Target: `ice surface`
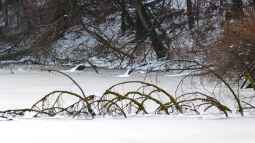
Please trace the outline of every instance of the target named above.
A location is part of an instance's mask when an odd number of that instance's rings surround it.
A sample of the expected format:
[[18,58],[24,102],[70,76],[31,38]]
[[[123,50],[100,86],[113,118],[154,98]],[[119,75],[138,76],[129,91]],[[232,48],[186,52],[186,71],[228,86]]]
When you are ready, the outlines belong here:
[[[130,117],[126,119],[109,117],[99,117],[93,120],[55,119],[14,119],[14,121],[0,121],[0,127],[1,143],[62,143],[78,142],[91,143],[255,143],[255,138],[254,134],[255,130],[255,119],[253,116],[239,117],[232,117],[227,119],[220,116],[209,115],[209,116],[202,115],[198,116],[180,116],[182,115],[160,116],[151,115],[149,116],[138,116]],[[0,70],[0,88],[0,109],[21,108],[29,107],[36,101],[46,94],[53,90],[59,89],[79,92],[79,90],[67,79],[61,75],[55,73],[51,73],[38,71],[29,71],[19,68],[12,73],[8,70]],[[93,70],[85,69],[85,72],[75,72],[69,73],[73,78],[79,82],[84,89],[87,95],[92,94],[101,95],[103,91],[113,84],[123,81],[132,80],[144,80],[156,83],[169,92],[173,94],[181,76],[166,76],[170,73],[153,73],[149,75],[137,73],[132,73],[129,77],[123,78],[115,77],[126,71],[112,70],[99,70],[100,74],[96,74]]]
[[[1,81],[0,84],[1,88],[0,93],[0,109],[19,108],[25,108],[30,107],[33,103],[41,98],[48,93],[54,90],[66,90],[79,93],[79,91],[75,85],[68,79],[62,75],[56,73],[52,73],[46,72],[29,70],[22,68],[16,68],[18,69],[4,70],[0,70],[0,77]],[[135,72],[125,78],[117,77],[121,75],[127,71],[121,70],[99,70],[99,74],[95,73],[92,69],[87,68],[83,71],[77,71],[70,70],[73,72],[67,71],[63,71],[66,72],[73,77],[82,87],[87,95],[96,95],[101,96],[106,89],[115,84],[121,82],[131,80],[145,80],[149,82],[154,82],[155,84],[159,84],[163,87],[169,92],[173,92],[177,85],[178,77],[173,78],[169,77],[165,77],[164,74],[159,74],[157,78],[155,73],[147,74],[143,74]],[[156,80],[159,76],[159,81]]]

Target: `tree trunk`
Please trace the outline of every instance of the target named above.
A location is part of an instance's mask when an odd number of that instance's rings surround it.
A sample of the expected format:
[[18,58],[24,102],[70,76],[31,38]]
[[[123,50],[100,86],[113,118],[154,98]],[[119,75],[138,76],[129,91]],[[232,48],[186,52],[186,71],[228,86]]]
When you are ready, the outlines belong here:
[[242,17],[243,13],[243,9],[241,8],[243,8],[243,4],[242,0],[232,0],[232,14],[234,19],[240,19]]
[[2,0],[0,0],[0,12],[2,9]]
[[4,21],[5,25],[4,23],[5,27],[7,27],[9,22],[8,19],[8,2],[7,2],[4,0],[2,0],[3,13],[4,19]]
[[116,4],[119,5],[121,13],[121,30],[123,33],[127,31],[128,29],[132,29],[134,27],[134,23],[127,9],[128,9],[127,6],[127,2],[126,4],[125,0],[120,0],[116,1]]
[[163,58],[167,56],[168,51],[167,49],[162,42],[162,39],[159,38],[159,34],[156,31],[155,27],[152,27],[151,18],[152,14],[148,14],[146,10],[146,8],[143,4],[142,1],[138,0],[137,1],[136,5],[137,17],[137,31],[136,31],[138,35],[136,36],[142,37],[144,41],[148,35],[152,43],[151,45],[157,56],[158,59]]
[[152,42],[152,46],[157,56],[157,58],[160,58],[158,59],[166,57],[168,55],[168,51],[167,49],[163,44],[160,38],[159,37],[159,36],[155,30],[154,29],[151,33],[151,34],[150,38]]
[[254,8],[255,5],[255,0],[251,0],[250,3]]
[[187,8],[188,23],[190,29],[192,29],[194,26],[194,20],[193,7],[192,0],[186,0]]

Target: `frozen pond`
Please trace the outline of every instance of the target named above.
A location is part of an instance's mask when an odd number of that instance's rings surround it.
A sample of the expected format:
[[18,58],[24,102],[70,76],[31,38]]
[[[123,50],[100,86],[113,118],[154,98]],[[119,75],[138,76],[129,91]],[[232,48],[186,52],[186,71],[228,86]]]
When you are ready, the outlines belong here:
[[[48,93],[55,90],[66,90],[79,93],[78,88],[67,78],[57,73],[53,73],[38,71],[31,71],[15,70],[14,74],[7,70],[0,70],[0,84],[1,88],[0,93],[0,109],[13,108],[26,108],[31,106],[35,102],[42,97]],[[168,73],[152,73],[148,75],[146,74],[136,72],[132,74],[128,77],[122,77],[118,76],[125,73],[125,71],[119,70],[99,70],[99,75],[92,70],[88,69],[81,72],[67,72],[70,76],[76,80],[82,87],[87,95],[94,95],[101,96],[104,91],[111,86],[115,84],[120,82],[134,80],[138,80],[155,83],[166,90],[171,93],[175,91],[175,87],[176,88],[181,77],[179,76],[168,76],[167,77]],[[122,90],[127,90],[126,88]]]
[[[255,118],[252,116],[241,117],[233,116],[228,119],[211,115],[205,116],[181,116],[183,115],[161,116],[150,115],[148,116],[140,116],[130,117],[126,119],[109,117],[98,117],[93,120],[55,119],[32,119],[28,118],[16,119],[13,121],[0,121],[0,128],[1,142],[6,143],[35,143],[54,143],[58,142],[63,143],[77,142],[100,143],[153,143],[157,142],[162,143],[249,143],[255,143],[254,131],[255,133]],[[76,86],[68,79],[62,75],[55,73],[44,72],[36,70],[15,70],[14,74],[7,70],[0,70],[0,106],[1,110],[7,109],[24,108],[30,107],[36,101],[48,93],[55,90],[66,90],[75,92],[79,92]],[[88,69],[82,72],[67,73],[73,77],[80,84],[85,91],[87,95],[94,94],[100,96],[110,86],[120,82],[132,80],[140,80],[155,83],[169,92],[174,93],[179,81],[184,76],[169,76],[170,73],[154,73],[147,75],[140,73],[133,73],[130,77],[120,76],[126,71],[116,70],[100,70],[100,74],[97,74],[93,71]],[[184,85],[188,89],[190,85],[194,85],[195,81]],[[127,87],[122,90],[128,90]]]

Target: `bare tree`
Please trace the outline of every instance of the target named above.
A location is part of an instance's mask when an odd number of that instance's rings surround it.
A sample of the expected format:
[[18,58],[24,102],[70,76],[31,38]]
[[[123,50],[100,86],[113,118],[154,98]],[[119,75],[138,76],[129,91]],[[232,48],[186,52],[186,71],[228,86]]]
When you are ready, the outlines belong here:
[[0,59],[4,60],[16,58],[17,59],[23,56],[30,55],[38,57],[47,56],[50,52],[50,47],[51,43],[58,39],[65,31],[68,27],[78,23],[77,22],[76,17],[79,17],[75,5],[77,5],[77,0],[16,0],[12,0],[4,1],[6,0],[1,0],[1,9],[3,17],[3,21],[4,25],[0,27],[0,35],[4,35],[2,39],[5,39],[10,42],[13,48],[7,55],[3,55]]

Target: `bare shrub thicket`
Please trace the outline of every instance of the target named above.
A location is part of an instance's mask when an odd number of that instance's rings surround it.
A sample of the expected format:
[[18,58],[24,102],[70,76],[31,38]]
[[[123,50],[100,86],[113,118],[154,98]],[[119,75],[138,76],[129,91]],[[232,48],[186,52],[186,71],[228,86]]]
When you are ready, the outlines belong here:
[[252,7],[242,9],[244,10],[241,18],[233,20],[225,21],[223,34],[220,38],[210,50],[209,48],[209,63],[213,64],[218,72],[222,75],[238,78],[240,76],[246,73],[250,73],[253,78],[255,73],[255,55],[254,57],[255,51],[255,9]]
[[11,0],[5,1],[5,0],[0,2],[1,3],[0,16],[1,16],[0,21],[0,41],[9,43],[10,47],[11,47],[8,51],[8,53],[0,53],[3,54],[0,58],[0,60],[17,60],[25,56],[34,56],[34,58],[42,59],[46,59],[48,55],[52,52],[50,45],[60,37],[65,31],[69,26],[77,24],[78,19],[77,21],[76,17],[78,16],[77,9],[75,9],[76,1],[62,0]]
[[[34,104],[33,104],[31,108],[0,111],[0,115],[8,119],[12,119],[12,117],[23,116],[28,112],[33,113],[33,117],[53,117],[60,116],[75,117],[83,118],[92,119],[96,116],[103,116],[107,115],[114,116],[121,116],[128,117],[129,115],[140,114],[182,114],[191,113],[200,114],[201,110],[205,112],[212,108],[213,108],[223,113],[227,118],[231,109],[212,96],[199,92],[182,94],[181,96],[177,97],[171,94],[162,88],[151,83],[144,82],[140,81],[131,81],[119,83],[116,84],[107,89],[102,96],[86,95],[85,93],[78,83],[71,77],[65,73],[59,71],[53,70],[47,70],[51,72],[56,72],[61,74],[70,79],[79,89],[81,93],[76,93],[68,91],[54,91],[44,96]],[[127,86],[131,90],[124,91],[119,90],[123,89],[123,86]],[[135,87],[131,89],[130,87]]]
[[[30,0],[16,1],[0,4],[4,6],[1,7],[0,14],[4,16],[3,23],[8,26],[1,29],[6,29],[10,25],[6,20],[14,17],[19,14],[20,23],[13,21],[17,26],[24,22],[27,29],[23,29],[24,33],[20,38],[13,38],[16,40],[21,39],[12,45],[16,48],[14,51],[19,47],[19,51],[22,49],[27,52],[18,52],[10,53],[2,59],[5,60],[14,58],[18,55],[27,55],[31,54],[37,57],[46,57],[51,51],[50,44],[60,37],[70,26],[82,24],[84,30],[97,40],[102,50],[107,50],[114,53],[119,58],[135,58],[148,55],[152,50],[157,58],[162,58],[166,57],[171,58],[182,48],[187,46],[183,44],[185,38],[190,38],[188,33],[197,33],[195,29],[199,30],[202,19],[214,17],[213,13],[217,12],[222,6],[218,0],[215,4],[208,1],[202,2],[196,2],[189,0],[187,6],[183,6],[179,5],[179,1],[166,1],[162,0],[156,1],[136,0],[138,1],[122,0],[116,0],[112,1],[106,0],[61,0],[38,0],[34,1]],[[109,28],[113,30],[117,28],[121,29],[120,33],[115,33],[114,37],[108,35],[110,34],[100,31],[99,24],[103,24],[104,28]],[[119,23],[116,28],[106,24],[111,16],[112,20]],[[12,10],[9,7],[17,8],[17,4],[20,9]],[[14,15],[5,14],[4,11],[8,11]],[[186,37],[180,40],[181,36]],[[200,41],[198,38],[196,41]]]

